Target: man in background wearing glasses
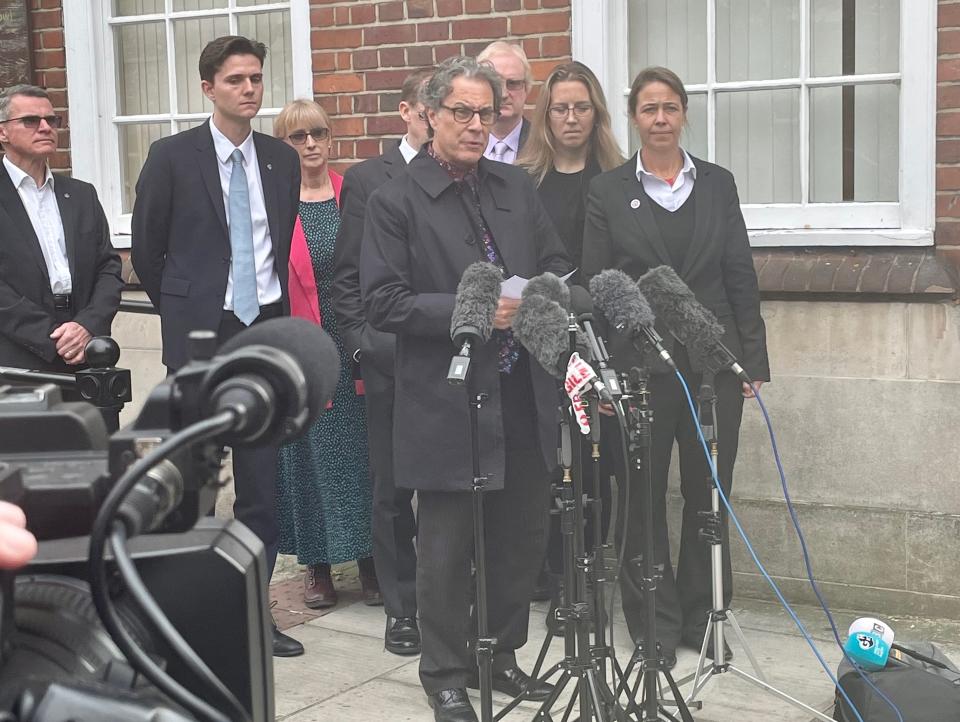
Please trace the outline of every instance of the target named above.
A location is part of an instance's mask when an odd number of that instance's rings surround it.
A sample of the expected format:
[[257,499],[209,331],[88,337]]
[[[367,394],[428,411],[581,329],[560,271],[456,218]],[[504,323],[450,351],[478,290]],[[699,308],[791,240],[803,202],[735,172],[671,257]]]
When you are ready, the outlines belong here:
[[17,84],[0,95],[0,144],[4,151],[0,181],[0,365],[53,372],[69,372],[85,366],[85,345],[95,335],[108,335],[121,299],[121,261],[112,246],[107,221],[93,185],[61,175],[53,176],[47,161],[56,152],[61,118],[55,114],[47,92],[41,87]]
[[[442,62],[421,93],[432,138],[401,174],[373,192],[367,204],[360,260],[360,283],[369,325],[396,334],[394,432],[394,482],[398,488],[415,489],[418,495],[417,596],[422,642],[420,679],[438,722],[474,722],[477,718],[465,689],[477,685],[477,662],[470,648],[470,571],[473,552],[471,437],[467,389],[447,383],[447,371],[454,352],[450,328],[458,284],[465,269],[480,260],[496,265],[505,279],[514,274],[528,278],[547,271],[565,275],[570,269],[563,247],[525,170],[482,157],[500,106],[501,79],[493,69],[471,58],[455,57]],[[527,640],[530,595],[545,547],[549,491],[548,468],[556,466],[557,402],[555,382],[516,341],[511,328],[519,302],[500,297],[491,339],[472,353],[469,390],[488,394],[480,413],[480,471],[486,478],[485,505],[489,635],[497,640],[493,653],[494,689],[514,696],[530,683],[529,699],[545,699],[551,685],[535,685],[517,665],[515,653]]]
[[487,147],[484,154],[489,159],[514,164],[529,132],[530,124],[523,116],[527,96],[532,85],[532,70],[524,50],[520,45],[508,43],[504,41],[495,41],[487,46],[477,57],[477,62],[489,64],[502,77],[502,95],[499,114],[490,131]]
[[[287,288],[290,245],[298,209],[301,175],[297,152],[282,140],[252,130],[251,122],[260,110],[264,92],[263,71],[265,44],[239,36],[223,36],[208,43],[199,57],[200,88],[213,107],[212,117],[201,125],[153,142],[137,183],[132,220],[132,262],[142,285],[161,317],[163,362],[172,373],[187,363],[187,334],[197,329],[216,330],[221,344],[250,325],[290,313]],[[280,544],[275,502],[277,446],[233,449],[233,467],[236,497],[233,514],[264,542],[269,580]],[[294,656],[304,653],[300,643],[273,627],[273,655]]]

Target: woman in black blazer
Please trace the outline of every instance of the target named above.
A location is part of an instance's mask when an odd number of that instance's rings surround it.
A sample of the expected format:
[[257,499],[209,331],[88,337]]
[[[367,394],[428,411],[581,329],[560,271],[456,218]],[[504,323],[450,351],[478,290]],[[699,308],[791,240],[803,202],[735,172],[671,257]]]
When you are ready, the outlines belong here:
[[[764,322],[761,318],[759,292],[749,242],[733,176],[719,166],[691,157],[679,144],[686,121],[687,96],[681,80],[667,68],[649,68],[641,71],[631,86],[628,107],[643,144],[640,152],[625,164],[593,179],[588,196],[581,267],[586,281],[606,268],[617,268],[636,278],[657,265],[670,265],[725,328],[724,342],[758,385],[769,378]],[[652,445],[655,562],[663,565],[663,577],[657,587],[658,636],[668,665],[675,661],[675,648],[681,643],[700,650],[711,602],[710,551],[697,535],[702,523],[697,513],[710,507],[709,471],[681,386],[672,373],[658,373],[654,367],[648,386],[654,419]],[[719,475],[726,492],[730,491],[744,397],[751,397],[754,391],[729,372],[720,372],[714,380],[718,404]],[[673,442],[678,444],[682,495],[684,502],[679,563],[675,574],[671,564],[666,519],[666,489]],[[629,562],[621,579],[624,612],[633,640],[642,642],[643,626],[640,569]],[[626,560],[634,559],[641,551],[640,496],[636,478],[630,502]],[[629,341],[612,332],[610,346],[615,365],[622,371],[644,363]],[[694,395],[702,378],[692,370],[685,348],[674,340],[671,352]],[[729,603],[732,583],[728,544],[723,544],[725,602]]]

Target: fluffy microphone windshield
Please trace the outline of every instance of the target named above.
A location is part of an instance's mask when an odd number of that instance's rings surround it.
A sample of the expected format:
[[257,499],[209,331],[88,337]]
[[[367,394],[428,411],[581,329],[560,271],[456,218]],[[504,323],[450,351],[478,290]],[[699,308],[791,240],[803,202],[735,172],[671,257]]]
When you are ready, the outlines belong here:
[[335,343],[323,329],[306,319],[294,317],[285,317],[268,320],[251,326],[227,341],[218,350],[218,355],[224,355],[247,346],[258,345],[265,346],[288,353],[301,369],[306,380],[308,413],[311,420],[316,419],[323,411],[335,393],[340,370],[339,353]]
[[530,279],[520,295],[524,300],[529,296],[539,295],[555,302],[565,309],[570,308],[570,289],[565,282],[553,273],[547,272]]
[[556,302],[540,295],[529,295],[523,299],[513,319],[512,326],[515,337],[534,357],[546,371],[556,378],[564,378],[569,345],[567,312]]
[[638,280],[638,286],[648,299],[657,317],[687,349],[693,370],[703,370],[711,367],[710,357],[723,338],[724,328],[712,313],[699,303],[690,288],[683,282],[672,268],[664,265],[651,269]]
[[461,345],[467,337],[478,337],[481,343],[485,343],[490,337],[499,300],[503,277],[499,268],[488,262],[476,262],[466,268],[458,285],[454,308],[451,319],[451,338],[456,345]]
[[615,269],[607,269],[592,278],[589,284],[595,307],[601,311],[613,327],[630,336],[636,335],[643,326],[653,326],[655,320],[654,313],[638,286],[625,272]]

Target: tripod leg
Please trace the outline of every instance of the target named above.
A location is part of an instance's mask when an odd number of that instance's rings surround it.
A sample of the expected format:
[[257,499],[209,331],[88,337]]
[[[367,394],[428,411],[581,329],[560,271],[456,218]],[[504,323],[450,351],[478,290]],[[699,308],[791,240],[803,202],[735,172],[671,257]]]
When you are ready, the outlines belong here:
[[734,614],[730,611],[727,611],[727,618],[733,628],[734,632],[747,656],[753,669],[760,681],[765,682],[767,681],[752,651],[746,641],[742,630]]

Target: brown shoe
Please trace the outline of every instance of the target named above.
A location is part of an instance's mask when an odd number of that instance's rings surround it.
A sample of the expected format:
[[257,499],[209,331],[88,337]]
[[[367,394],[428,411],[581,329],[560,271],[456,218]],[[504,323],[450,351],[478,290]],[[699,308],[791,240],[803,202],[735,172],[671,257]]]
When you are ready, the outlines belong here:
[[336,605],[338,600],[336,591],[333,585],[328,566],[309,565],[304,576],[304,600],[307,607],[313,609],[319,609],[332,607]]
[[381,606],[384,602],[380,590],[378,581],[375,575],[360,573],[359,577],[361,584],[363,601],[366,606]]

